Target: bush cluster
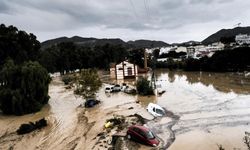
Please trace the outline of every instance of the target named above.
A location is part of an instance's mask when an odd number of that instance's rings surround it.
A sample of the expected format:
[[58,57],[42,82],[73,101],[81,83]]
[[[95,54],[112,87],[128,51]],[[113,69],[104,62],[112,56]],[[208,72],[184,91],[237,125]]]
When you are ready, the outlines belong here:
[[142,78],[138,79],[138,80],[136,84],[136,87],[138,94],[145,96],[148,95],[152,95],[154,94],[152,86],[151,86],[149,81],[145,78]]

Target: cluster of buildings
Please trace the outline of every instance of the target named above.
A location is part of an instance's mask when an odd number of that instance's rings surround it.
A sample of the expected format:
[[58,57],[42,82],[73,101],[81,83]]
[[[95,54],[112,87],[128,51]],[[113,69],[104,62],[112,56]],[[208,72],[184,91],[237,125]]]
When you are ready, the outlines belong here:
[[[171,51],[175,51],[176,53],[185,52],[186,54],[185,58],[193,58],[197,59],[201,58],[205,56],[210,57],[217,51],[219,51],[224,50],[226,46],[233,47],[239,47],[243,45],[250,45],[250,35],[246,34],[240,34],[235,36],[235,42],[231,43],[228,44],[230,45],[226,45],[220,42],[213,43],[209,45],[197,44],[189,43],[189,45],[181,46],[173,46],[158,48],[148,49],[147,51],[148,53],[152,53],[155,49],[160,49],[160,51],[159,55],[166,54],[170,52]],[[165,61],[168,59],[166,58],[159,58],[158,61]],[[176,58],[173,60],[181,60],[181,58]]]
[[[223,50],[225,46],[223,43],[219,42],[208,45],[201,45],[203,44],[198,45],[182,46],[172,46],[159,48],[147,49],[148,54],[149,53],[152,53],[155,49],[159,49],[160,50],[159,55],[167,54],[168,53],[172,51],[175,51],[176,53],[180,53],[182,52],[187,54],[183,57],[179,58],[174,58],[174,60],[179,60],[179,61],[184,58],[193,58],[198,59],[205,56],[210,57],[217,51],[219,51]],[[165,61],[168,59],[166,58],[160,58],[156,61]]]
[[[173,58],[174,61],[182,61],[183,58],[191,58],[198,59],[207,56],[207,57],[211,57],[215,52],[224,50],[226,45],[220,42],[216,42],[209,45],[204,45],[200,43],[199,44],[195,43],[189,43],[184,46],[173,45],[168,47],[153,48],[149,49],[145,49],[144,58],[145,62],[144,64],[144,68],[147,68],[147,64],[146,59],[147,58],[146,54],[151,54],[155,51],[153,50],[159,49],[159,55],[167,54],[172,51],[174,51],[177,53],[181,53],[181,52],[185,53],[184,57],[177,58]],[[122,79],[135,78],[138,74],[140,68],[136,65],[127,61],[124,61],[118,64],[112,64],[110,68],[110,74],[111,78],[118,79]],[[235,36],[235,42],[233,43],[229,43],[230,48],[231,47],[239,47],[243,45],[250,45],[250,35],[244,34],[240,34]],[[168,58],[160,58],[156,60],[159,62],[166,62]]]
[[236,36],[235,39],[236,43],[238,43],[240,45],[244,45],[245,44],[249,45],[250,43],[250,35],[246,34],[240,34]]

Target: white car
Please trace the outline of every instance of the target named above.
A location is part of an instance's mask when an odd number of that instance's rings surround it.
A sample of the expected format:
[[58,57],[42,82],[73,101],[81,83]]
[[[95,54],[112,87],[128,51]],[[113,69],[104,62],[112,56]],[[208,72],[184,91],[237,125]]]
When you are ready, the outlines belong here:
[[112,91],[112,87],[109,87],[109,86],[105,88],[105,93],[111,93]]
[[120,92],[121,90],[121,86],[118,84],[117,84],[113,86],[112,92]]
[[146,109],[147,109],[147,111],[153,115],[155,117],[161,117],[165,115],[165,110],[163,108],[156,104],[150,103],[149,103]]

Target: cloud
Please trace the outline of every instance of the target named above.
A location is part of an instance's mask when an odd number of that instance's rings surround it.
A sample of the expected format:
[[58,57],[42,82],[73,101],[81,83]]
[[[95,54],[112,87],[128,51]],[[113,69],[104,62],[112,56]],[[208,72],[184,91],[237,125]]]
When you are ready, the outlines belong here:
[[10,11],[9,7],[4,0],[2,1],[0,1],[0,13],[9,13],[9,9]]
[[[157,0],[75,0],[71,1],[67,0],[42,0],[38,1],[30,0],[2,0],[0,3],[0,18],[1,22],[9,25],[12,24],[20,28],[36,34],[40,40],[45,40],[57,36],[67,36],[73,34],[83,36],[90,35],[88,31],[91,31],[92,36],[106,37],[121,37],[125,39],[142,38],[148,38],[161,39],[166,41],[181,40],[202,40],[204,34],[212,34],[209,32],[215,32],[222,27],[230,27],[239,22],[244,22],[247,26],[249,22],[249,8],[250,2],[243,0]],[[196,33],[192,36],[191,32],[196,30],[200,31],[200,37]]]

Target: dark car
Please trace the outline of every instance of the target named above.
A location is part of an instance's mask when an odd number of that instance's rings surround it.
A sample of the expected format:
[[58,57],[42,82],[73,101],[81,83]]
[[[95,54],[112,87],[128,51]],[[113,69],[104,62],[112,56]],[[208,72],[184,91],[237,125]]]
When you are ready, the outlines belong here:
[[93,99],[90,99],[86,100],[84,107],[85,105],[86,108],[90,108],[100,103],[100,101],[98,100]]
[[156,147],[157,146],[159,145],[159,141],[151,131],[147,128],[143,126],[133,125],[134,126],[130,126],[127,132],[127,138],[141,143],[144,144]]

